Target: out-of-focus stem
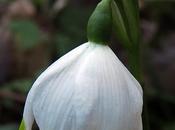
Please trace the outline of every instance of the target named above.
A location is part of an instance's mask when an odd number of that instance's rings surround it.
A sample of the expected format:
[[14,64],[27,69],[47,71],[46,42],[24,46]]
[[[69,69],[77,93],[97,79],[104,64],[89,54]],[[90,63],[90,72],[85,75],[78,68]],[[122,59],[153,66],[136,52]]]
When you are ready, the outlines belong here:
[[[129,59],[129,63],[130,69],[132,73],[135,77],[141,84],[144,91],[144,82],[143,79],[142,75],[143,77],[142,73],[141,60],[140,55],[141,57],[140,51],[140,47],[138,46],[134,46],[132,49],[128,50]],[[145,92],[143,94],[143,100],[144,104],[143,109],[143,130],[150,130],[149,121],[148,112],[147,105],[147,101],[146,97]]]

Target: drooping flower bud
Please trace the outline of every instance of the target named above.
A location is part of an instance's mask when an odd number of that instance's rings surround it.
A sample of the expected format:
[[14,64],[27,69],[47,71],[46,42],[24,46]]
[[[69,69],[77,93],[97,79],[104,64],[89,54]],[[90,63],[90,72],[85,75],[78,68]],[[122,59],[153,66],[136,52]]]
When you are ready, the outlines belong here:
[[142,91],[141,87],[134,77],[130,73],[119,60],[107,45],[94,44],[91,41],[80,46],[67,54],[57,61],[41,74],[32,87],[28,95],[25,106],[23,118],[26,130],[31,130],[34,119],[41,130],[142,130],[142,121],[141,117],[143,100],[142,102]]
[[88,42],[78,47],[59,59],[41,74],[32,87],[27,97],[23,117],[23,121],[20,130],[31,130],[34,119],[41,130],[142,130],[142,121],[141,117],[143,101],[142,96],[142,89],[140,85],[137,81],[120,61],[110,48],[105,44],[109,43],[112,21],[111,9],[110,8],[111,0],[102,0],[90,18],[88,25]]

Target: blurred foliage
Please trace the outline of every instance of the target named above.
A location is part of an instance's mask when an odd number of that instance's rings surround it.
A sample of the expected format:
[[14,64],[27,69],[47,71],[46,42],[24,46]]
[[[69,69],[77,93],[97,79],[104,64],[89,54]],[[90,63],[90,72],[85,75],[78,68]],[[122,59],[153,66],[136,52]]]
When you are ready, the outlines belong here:
[[64,54],[70,50],[83,43],[85,42],[83,41],[87,41],[86,34],[86,27],[87,23],[90,13],[92,10],[92,8],[76,7],[67,7],[64,11],[64,12],[60,14],[59,19],[59,27],[60,31],[56,34],[56,40],[57,52],[60,52],[62,56],[62,54]]
[[23,95],[25,94],[26,95],[30,89],[32,84],[32,80],[26,79],[22,79],[24,80],[18,80],[7,83],[4,85],[0,87],[1,95],[3,99],[4,100],[0,101],[0,104],[4,106],[6,108],[10,109],[14,107],[16,102],[20,103],[21,102],[25,101],[25,97]]
[[17,130],[18,129],[18,125],[16,124],[7,124],[9,125],[1,126],[0,125],[0,130]]
[[26,79],[22,79],[24,80],[17,80],[6,84],[2,86],[1,85],[1,90],[5,90],[16,91],[22,93],[27,93],[31,87],[32,83],[32,80]]
[[13,2],[15,0],[1,0],[0,3],[4,3]]
[[13,20],[12,22],[11,20],[10,26],[9,24],[10,28],[14,34],[15,39],[18,44],[18,47],[25,50],[34,48],[39,43],[40,43],[41,38],[40,33],[40,31],[36,23],[33,22],[28,20]]

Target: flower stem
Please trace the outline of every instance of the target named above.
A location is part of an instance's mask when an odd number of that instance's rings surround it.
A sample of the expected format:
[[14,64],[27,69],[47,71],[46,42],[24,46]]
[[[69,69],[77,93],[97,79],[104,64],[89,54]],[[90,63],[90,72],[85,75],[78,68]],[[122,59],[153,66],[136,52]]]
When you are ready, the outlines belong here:
[[138,47],[132,47],[128,52],[128,58],[130,69],[135,78],[140,82],[142,82],[141,73],[140,57],[140,52]]
[[[128,62],[129,60],[130,69],[132,73],[139,82],[140,82],[143,89],[144,90],[144,80],[143,82],[142,72],[141,61],[140,56],[141,56],[140,52],[140,48],[139,46],[136,46],[132,47],[132,49],[128,50],[129,59]],[[143,130],[150,130],[149,123],[148,113],[147,104],[147,100],[146,98],[145,91],[144,91],[143,98],[144,105],[143,108]]]

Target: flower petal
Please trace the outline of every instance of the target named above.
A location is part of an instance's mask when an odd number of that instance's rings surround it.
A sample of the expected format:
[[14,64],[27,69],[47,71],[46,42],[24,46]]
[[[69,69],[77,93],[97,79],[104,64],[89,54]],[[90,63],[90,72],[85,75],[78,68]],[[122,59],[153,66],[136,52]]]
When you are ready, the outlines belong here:
[[63,57],[48,68],[37,80],[29,93],[26,103],[24,114],[24,120],[28,129],[26,130],[30,130],[31,126],[30,120],[34,117],[40,129],[41,130],[142,130],[142,124],[141,115],[143,102],[142,99],[142,90],[140,85],[115,55],[108,46],[91,43],[86,43]]
[[56,79],[57,75],[67,67],[71,65],[74,61],[78,59],[88,46],[88,43],[86,43],[76,48],[58,60],[54,63],[45,71],[41,74],[32,87],[27,97],[26,103],[25,105],[24,112],[23,116],[26,129],[26,130],[30,130],[32,129],[32,125],[34,120],[33,109],[33,100],[36,98],[44,91],[42,99],[39,99],[41,103],[45,99],[47,92],[45,92],[45,88],[46,88],[50,89],[48,83],[49,85],[50,81]]

